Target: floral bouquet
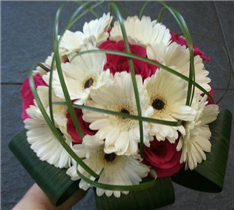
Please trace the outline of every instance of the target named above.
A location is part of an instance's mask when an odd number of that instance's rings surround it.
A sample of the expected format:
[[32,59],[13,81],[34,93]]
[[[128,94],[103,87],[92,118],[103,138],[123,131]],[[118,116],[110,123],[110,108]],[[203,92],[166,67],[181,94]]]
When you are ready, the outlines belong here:
[[[94,187],[97,209],[154,209],[174,202],[174,193],[172,181],[193,189],[209,192],[220,192],[223,185],[229,145],[231,126],[231,113],[226,110],[220,111],[218,105],[214,102],[210,79],[204,65],[204,61],[209,60],[192,42],[190,33],[183,18],[176,9],[160,1],[163,7],[157,19],[152,21],[150,17],[143,16],[145,3],[139,16],[128,17],[124,21],[121,15],[118,3],[110,2],[110,13],[104,14],[96,19],[85,23],[82,31],[71,32],[69,28],[84,15],[90,11],[97,16],[94,9],[104,2],[92,3],[87,1],[79,7],[67,22],[66,26],[59,35],[59,24],[62,7],[57,11],[54,28],[54,52],[42,63],[38,63],[32,68],[21,89],[23,104],[23,112],[22,116],[27,131],[23,131],[12,140],[10,147],[27,170],[55,205],[59,205],[69,198],[79,188],[85,190]],[[183,37],[173,33],[160,22],[166,9],[172,14],[183,32]]]

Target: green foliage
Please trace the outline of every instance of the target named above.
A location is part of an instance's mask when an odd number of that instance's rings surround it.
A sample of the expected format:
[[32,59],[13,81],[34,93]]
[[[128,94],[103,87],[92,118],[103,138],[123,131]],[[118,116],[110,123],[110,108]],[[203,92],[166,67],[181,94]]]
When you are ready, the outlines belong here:
[[[108,196],[104,195],[100,197],[96,195],[96,189],[94,189],[95,194],[96,206],[97,210],[132,210],[152,210],[174,203],[175,199],[174,190],[173,185],[170,178],[159,178],[156,182],[155,186],[144,190],[138,191],[132,191],[127,195],[123,195],[122,193],[120,198],[117,198],[112,195],[111,197],[106,197]],[[145,178],[142,182],[148,182],[149,178]]]
[[23,130],[14,137],[10,142],[9,147],[14,154],[23,166],[33,179],[40,187],[49,198],[54,205],[59,205],[66,201],[70,197],[79,189],[78,185],[78,181],[73,182],[66,173],[66,169],[60,169],[53,166],[46,162],[39,159],[36,154],[30,147],[29,143],[27,141],[26,130]]

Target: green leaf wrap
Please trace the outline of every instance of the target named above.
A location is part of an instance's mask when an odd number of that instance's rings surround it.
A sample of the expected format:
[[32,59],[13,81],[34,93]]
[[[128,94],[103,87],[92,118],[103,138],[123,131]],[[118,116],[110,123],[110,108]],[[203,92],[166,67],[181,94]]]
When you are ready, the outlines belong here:
[[23,130],[16,135],[10,142],[9,147],[14,154],[23,166],[33,179],[49,198],[53,204],[57,206],[60,205],[72,196],[78,189],[78,181],[72,181],[70,177],[66,173],[66,169],[60,169],[53,166],[46,162],[39,159],[34,151],[30,148],[30,144],[27,141],[26,130]]
[[[132,191],[127,195],[121,194],[120,198],[116,198],[113,194],[110,198],[105,195],[101,196],[100,197],[96,195],[96,189],[94,188],[95,199],[96,201],[96,206],[97,210],[132,210],[153,210],[156,208],[162,207],[174,203],[175,199],[174,190],[172,182],[170,178],[170,177],[166,178],[160,178],[156,180],[156,185],[153,187],[146,190],[138,191]],[[143,182],[149,181],[149,178],[144,178]]]

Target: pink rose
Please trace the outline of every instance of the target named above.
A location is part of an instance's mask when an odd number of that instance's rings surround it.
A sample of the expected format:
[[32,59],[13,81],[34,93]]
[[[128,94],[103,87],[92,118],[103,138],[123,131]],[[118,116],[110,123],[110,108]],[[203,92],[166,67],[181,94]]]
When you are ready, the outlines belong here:
[[143,162],[148,165],[149,165],[156,171],[157,175],[159,178],[171,176],[179,171],[184,165],[185,164],[180,164],[181,151],[177,152],[176,148],[178,141],[176,141],[176,143],[172,144],[167,140],[158,142],[155,138],[155,140],[151,142],[150,148],[148,147],[144,147],[144,158]]
[[[128,62],[127,57],[110,54],[106,54],[107,58],[107,61],[104,67],[104,70],[110,69],[111,73],[115,74],[116,72],[120,72],[125,71],[130,72],[129,66]],[[155,66],[139,60],[133,59],[133,61],[135,73],[141,75],[143,79],[149,77],[153,74],[154,74],[157,68]],[[125,49],[124,42],[122,41],[117,42],[108,40],[104,42],[98,47],[101,49],[113,50],[117,51],[126,52]],[[134,45],[130,44],[131,53],[147,58],[146,49],[143,47],[138,45]]]
[[[187,43],[185,38],[182,37],[177,35],[177,34],[173,32],[169,32],[171,33],[171,38],[172,42],[176,42],[176,43],[181,45],[184,46],[188,47]],[[210,57],[206,57],[204,54],[204,52],[202,52],[199,48],[194,45],[193,44],[194,54],[195,56],[198,55],[205,61],[206,59],[206,61],[210,61],[211,60]]]
[[[77,131],[76,130],[75,125],[74,125],[71,117],[69,112],[68,111],[67,118],[67,130],[71,137],[72,137],[73,143],[78,143],[78,144],[82,143],[81,139]],[[89,123],[85,122],[82,118],[83,114],[81,109],[75,109],[75,112],[80,125],[82,130],[85,135],[93,135],[97,132],[95,132],[89,129]]]
[[[24,81],[23,85],[22,85],[20,90],[22,99],[22,106],[23,110],[22,115],[22,119],[32,118],[26,113],[26,109],[29,108],[30,105],[34,105],[34,98],[32,93],[31,90],[29,82],[29,77],[26,77]],[[35,85],[35,87],[42,86],[47,86],[45,82],[43,80],[40,74],[39,73],[33,76]]]

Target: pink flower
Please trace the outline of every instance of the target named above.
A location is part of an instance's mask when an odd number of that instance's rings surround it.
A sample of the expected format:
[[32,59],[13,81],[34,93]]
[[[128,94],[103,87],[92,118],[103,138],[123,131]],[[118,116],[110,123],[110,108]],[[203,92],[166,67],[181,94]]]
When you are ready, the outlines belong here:
[[[175,43],[182,45],[180,46],[184,46],[188,47],[187,43],[185,38],[182,37],[177,35],[176,33],[172,32],[170,32],[171,36],[172,43],[173,42],[177,42]],[[210,57],[206,57],[204,54],[204,52],[202,52],[199,48],[194,45],[193,44],[194,54],[195,56],[198,55],[205,61],[206,59],[206,61],[210,61],[211,60]]]
[[[78,144],[82,143],[82,141],[77,131],[76,130],[75,125],[74,125],[70,114],[68,111],[67,118],[67,130],[71,137],[72,137],[73,143],[78,143]],[[89,123],[85,122],[82,118],[83,114],[81,109],[75,109],[75,112],[80,125],[82,130],[85,135],[93,135],[97,132],[95,132],[89,129]]]
[[[22,99],[22,106],[23,110],[22,115],[22,119],[32,118],[26,113],[26,109],[29,108],[30,105],[34,105],[34,98],[32,93],[31,90],[29,82],[29,77],[26,77],[24,81],[23,85],[22,85],[20,90]],[[43,80],[40,74],[39,73],[33,76],[35,85],[35,87],[42,86],[47,86],[45,82]]]
[[[120,72],[125,71],[130,72],[129,66],[128,62],[127,57],[110,54],[106,54],[107,58],[107,61],[104,67],[104,70],[110,69],[111,73],[115,74],[116,72]],[[140,74],[141,75],[143,79],[145,79],[155,73],[157,67],[154,66],[145,62],[134,59],[133,58],[134,69],[136,74]],[[115,50],[116,51],[126,52],[125,49],[124,42],[122,41],[117,42],[108,40],[104,42],[98,47],[101,49]],[[134,45],[130,44],[131,53],[147,58],[146,49],[143,47],[138,45]]]
[[144,147],[144,163],[149,165],[156,171],[157,175],[159,178],[171,176],[179,171],[184,165],[180,163],[181,151],[177,152],[176,148],[178,141],[176,143],[172,144],[167,140],[158,142],[155,138],[155,140],[151,142],[150,148],[146,147]]

